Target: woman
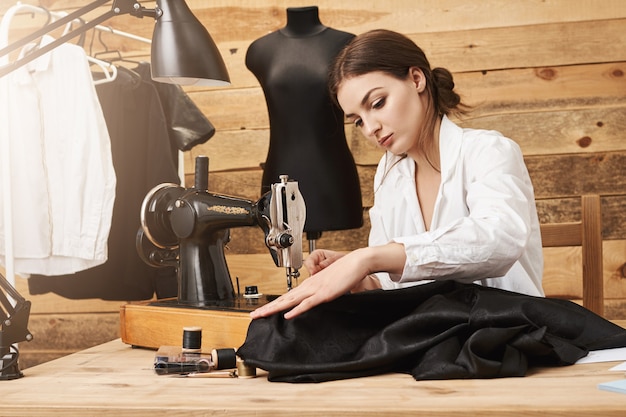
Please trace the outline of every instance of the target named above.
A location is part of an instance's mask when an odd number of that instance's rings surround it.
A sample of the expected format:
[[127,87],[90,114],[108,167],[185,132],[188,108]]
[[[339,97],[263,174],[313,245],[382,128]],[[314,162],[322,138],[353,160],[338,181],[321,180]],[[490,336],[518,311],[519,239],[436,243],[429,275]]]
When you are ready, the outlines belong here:
[[477,283],[535,296],[543,296],[541,281],[543,262],[539,227],[532,185],[519,148],[513,141],[494,131],[462,129],[447,118],[450,113],[463,113],[465,109],[454,89],[453,77],[448,70],[441,68],[432,69],[422,50],[404,35],[386,30],[375,30],[355,37],[337,56],[330,73],[330,89],[349,121],[355,124],[367,138],[386,151],[380,162],[374,179],[375,201],[370,213],[371,227],[369,245],[346,254],[325,250],[313,251],[304,263],[311,275],[293,290],[251,313],[253,319],[288,310],[284,318],[292,318],[321,303],[329,301],[345,293],[379,288],[390,289],[436,280],[452,280]]

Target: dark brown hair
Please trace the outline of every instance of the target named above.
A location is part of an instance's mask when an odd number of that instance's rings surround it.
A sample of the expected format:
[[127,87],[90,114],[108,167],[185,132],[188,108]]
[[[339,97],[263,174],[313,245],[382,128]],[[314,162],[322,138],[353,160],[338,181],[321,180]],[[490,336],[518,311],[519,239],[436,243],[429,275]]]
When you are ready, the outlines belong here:
[[[408,76],[410,67],[418,67],[423,73],[426,79],[426,87],[429,105],[426,111],[426,124],[419,141],[423,142],[432,135],[437,118],[452,113],[456,115],[464,114],[468,109],[461,101],[460,97],[454,90],[454,83],[452,74],[445,68],[431,68],[430,64],[422,49],[406,36],[389,30],[377,29],[358,35],[349,42],[336,57],[331,67],[329,77],[329,87],[331,95],[336,100],[338,88],[345,79],[378,71],[385,73],[398,79],[404,80]],[[425,143],[420,143],[422,150],[427,152],[427,147]]]
[[454,90],[453,76],[447,69],[439,67],[432,69],[429,62],[422,49],[406,36],[389,30],[376,29],[357,36],[350,41],[336,57],[332,65],[329,78],[329,85],[332,96],[336,97],[337,89],[344,79],[365,74],[376,71],[380,71],[402,80],[408,76],[410,67],[417,67],[422,70],[427,81],[427,88],[436,115],[448,115],[452,113],[463,112],[465,107],[461,102],[461,98]]

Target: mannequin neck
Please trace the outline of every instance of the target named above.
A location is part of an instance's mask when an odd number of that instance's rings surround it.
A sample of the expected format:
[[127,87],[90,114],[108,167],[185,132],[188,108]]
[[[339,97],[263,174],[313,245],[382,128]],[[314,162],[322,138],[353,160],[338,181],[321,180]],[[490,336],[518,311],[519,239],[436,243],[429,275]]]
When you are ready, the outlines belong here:
[[308,7],[287,8],[287,25],[280,30],[284,35],[296,37],[300,36],[311,36],[322,32],[326,27],[320,22],[317,5]]

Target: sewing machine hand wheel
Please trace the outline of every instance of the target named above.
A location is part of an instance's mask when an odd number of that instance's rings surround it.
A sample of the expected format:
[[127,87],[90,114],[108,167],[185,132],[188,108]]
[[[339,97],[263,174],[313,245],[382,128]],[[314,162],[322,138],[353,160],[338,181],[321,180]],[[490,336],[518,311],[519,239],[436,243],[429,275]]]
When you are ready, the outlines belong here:
[[169,214],[174,203],[185,191],[182,187],[172,183],[165,183],[157,186],[148,192],[142,203],[140,214],[141,225],[136,236],[136,246],[138,254],[145,263],[154,267],[177,266],[179,242],[170,225]]
[[144,199],[141,207],[140,216],[141,227],[149,241],[157,247],[163,249],[177,249],[180,241],[172,229],[169,217],[176,200],[180,198],[186,191],[183,187],[172,183],[163,183],[150,190]]

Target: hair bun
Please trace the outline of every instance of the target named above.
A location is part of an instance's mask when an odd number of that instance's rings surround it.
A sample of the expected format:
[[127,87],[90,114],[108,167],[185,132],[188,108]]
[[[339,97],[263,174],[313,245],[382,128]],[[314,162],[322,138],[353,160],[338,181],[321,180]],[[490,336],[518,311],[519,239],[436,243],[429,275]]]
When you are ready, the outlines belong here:
[[432,74],[436,88],[436,93],[439,100],[439,111],[443,114],[448,114],[453,111],[460,113],[464,111],[458,107],[461,105],[461,98],[454,90],[455,84],[451,72],[445,68],[437,67],[432,70]]
[[434,79],[438,87],[449,91],[453,90],[455,86],[452,75],[449,70],[441,67],[437,67],[432,70]]

